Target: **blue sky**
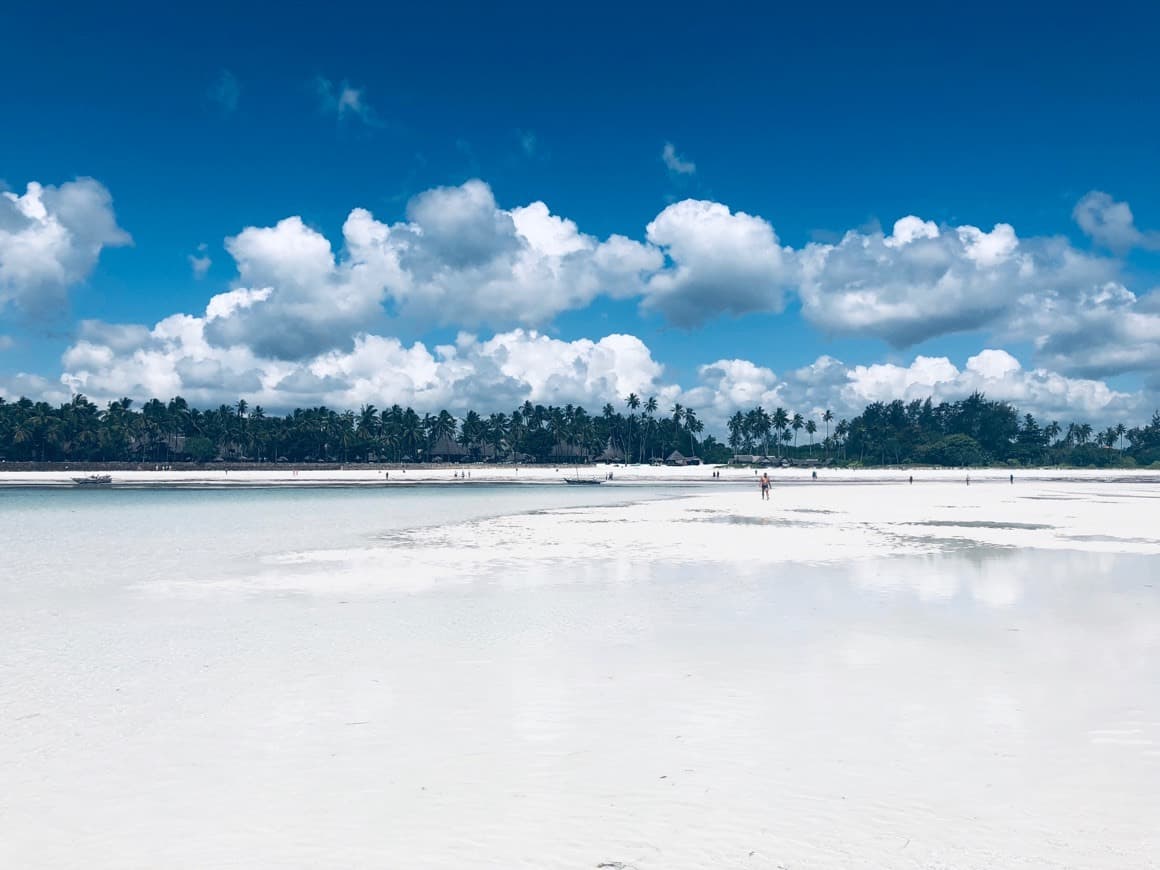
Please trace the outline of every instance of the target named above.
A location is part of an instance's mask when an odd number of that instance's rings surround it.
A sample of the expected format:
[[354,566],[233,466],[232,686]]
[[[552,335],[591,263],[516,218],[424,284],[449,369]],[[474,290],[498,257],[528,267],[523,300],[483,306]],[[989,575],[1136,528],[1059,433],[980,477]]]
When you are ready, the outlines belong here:
[[[709,403],[723,414],[739,396],[854,405],[893,386],[951,396],[976,382],[916,379],[915,357],[947,357],[960,372],[980,350],[1001,350],[1020,362],[1022,381],[1011,382],[1009,362],[975,366],[991,389],[1049,414],[1143,415],[1160,381],[1160,305],[1147,295],[1160,284],[1159,78],[1152,55],[1160,11],[1142,3],[1045,11],[1008,3],[939,9],[916,4],[826,9],[744,3],[718,9],[621,4],[398,7],[257,10],[210,3],[180,14],[151,5],[32,7],[0,13],[3,32],[0,177],[12,195],[91,177],[113,198],[109,207],[132,245],[107,241],[41,304],[11,267],[0,305],[0,393],[84,391],[97,397],[185,382],[63,355],[80,342],[100,346],[101,324],[154,325],[176,312],[202,316],[211,296],[249,286],[225,240],[294,216],[330,242],[341,264],[344,220],[361,207],[385,226],[408,220],[408,203],[428,191],[482,179],[501,213],[539,201],[599,243],[615,233],[659,251],[665,263],[635,277],[641,286],[670,269],[652,288],[589,293],[528,323],[510,312],[459,323],[454,313],[477,305],[469,275],[418,313],[403,316],[395,289],[308,347],[279,349],[284,361],[308,370],[324,350],[349,351],[356,335],[369,334],[432,350],[467,327],[482,342],[524,327],[566,343],[620,333],[637,337],[662,372],[627,361],[623,372],[587,372],[583,385],[550,387],[500,364],[511,390],[591,401],[636,379],[647,389]],[[812,308],[803,316],[806,246],[837,245],[847,231],[889,239],[897,219],[917,215],[950,240],[962,226],[1012,225],[1022,256],[1053,236],[1100,263],[1078,277],[1053,254],[1033,255],[1044,279],[1022,282],[1016,269],[988,276],[980,293],[1024,301],[969,310],[970,286],[941,306],[942,286],[900,261],[867,276],[853,263],[817,275]],[[675,257],[674,241],[647,239],[646,227],[667,208],[686,200],[713,203],[767,223],[792,262],[737,273],[705,251]],[[432,388],[405,394],[373,377],[342,385],[332,377],[315,395],[328,402],[423,397],[458,403],[490,394],[476,382],[450,394]],[[921,298],[908,326],[851,315],[852,294],[880,286],[886,307]],[[216,392],[205,377],[186,392],[209,401],[257,363],[211,355],[213,366],[233,366]],[[314,395],[276,390],[285,366],[265,366],[255,397],[276,403]],[[822,385],[786,379],[824,355],[843,363]],[[701,367],[732,359],[754,364],[747,382],[705,376]],[[210,332],[215,348],[253,346],[252,324]],[[1086,231],[1072,212],[1092,191],[1107,194],[1088,210],[1100,228]],[[272,295],[246,309],[254,317],[289,292],[272,283]],[[891,369],[860,376],[852,369],[878,363],[910,371],[900,382]],[[1090,289],[1111,279],[1134,297],[1097,295]],[[911,328],[945,309],[947,321],[934,331]],[[575,369],[575,349],[557,347],[558,364]],[[1130,359],[1105,360],[1107,349],[1128,346]],[[204,275],[194,275],[191,255],[212,261]],[[697,271],[698,281],[680,286],[680,269]]]

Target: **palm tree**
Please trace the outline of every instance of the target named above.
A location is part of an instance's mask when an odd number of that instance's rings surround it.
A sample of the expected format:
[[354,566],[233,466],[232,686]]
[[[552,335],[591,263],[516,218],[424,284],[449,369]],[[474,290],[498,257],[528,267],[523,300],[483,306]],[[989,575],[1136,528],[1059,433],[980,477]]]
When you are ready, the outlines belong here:
[[[763,428],[763,421],[769,419],[760,405],[745,413],[743,428],[744,440],[747,451],[755,453],[757,443],[762,442]],[[766,443],[763,455],[767,455],[768,451]]]
[[696,455],[695,435],[703,431],[704,425],[698,417],[693,409],[687,408],[684,415],[685,419],[685,427],[689,437],[691,455]]
[[1127,431],[1125,425],[1121,422],[1114,427],[1119,440],[1119,449],[1122,454],[1123,451],[1123,438]]
[[825,438],[826,442],[829,442],[830,436],[829,425],[834,417],[832,410],[826,409],[822,415],[822,419],[826,427],[826,433]]
[[793,439],[793,445],[796,452],[796,444],[798,435],[801,429],[806,425],[803,416],[799,413],[794,413],[792,419],[791,425],[794,432]]
[[813,456],[814,435],[817,431],[817,424],[811,419],[806,422],[805,428],[810,438],[810,455]]
[[[260,460],[264,458],[267,435],[266,417],[264,409],[261,405],[256,405],[251,409],[249,418],[250,424],[249,430],[251,434],[252,442],[256,449],[256,453]],[[271,455],[270,459],[277,458]]]
[[425,433],[421,419],[414,410],[408,407],[402,415],[399,426],[399,442],[402,449],[415,456],[420,456],[425,440]]
[[[783,407],[776,408],[772,417],[772,423],[773,429],[778,433],[778,439],[774,440],[777,444],[789,423],[789,416]],[[780,457],[780,443],[779,446],[778,454]]]
[[[453,441],[456,437],[457,421],[447,410],[443,410],[433,418],[427,426],[431,442],[433,444],[445,438]],[[478,413],[474,419],[478,422]],[[478,426],[472,428],[477,431]]]
[[626,461],[631,461],[629,454],[631,450],[631,445],[634,444],[632,431],[637,419],[635,412],[641,407],[641,399],[634,393],[630,393],[625,400],[626,406],[629,408],[630,412],[627,422],[627,427],[626,438],[628,445],[626,449]]
[[[646,441],[650,438],[652,429],[655,421],[654,416],[659,406],[655,397],[649,397],[644,404],[644,423],[643,425],[644,433],[642,437],[641,460],[643,461],[645,446]],[[651,459],[651,442],[649,442],[650,454]]]
[[1054,446],[1062,430],[1059,421],[1053,421],[1044,427],[1044,434],[1047,439],[1050,446]]
[[360,410],[354,430],[362,442],[362,452],[369,455],[371,448],[377,448],[378,437],[381,430],[381,421],[378,410],[373,404],[364,404]]
[[835,436],[842,448],[842,455],[843,461],[846,457],[845,451],[846,437],[850,430],[850,426],[847,420],[843,418],[838,423],[835,428]]
[[491,413],[488,419],[486,429],[487,438],[494,451],[494,458],[499,459],[504,447],[508,442],[510,431],[510,424],[507,416],[502,413]]
[[[459,441],[462,445],[470,450],[476,450],[486,435],[486,427],[480,415],[475,410],[469,410],[465,416],[460,427],[460,434]],[[433,444],[438,443],[443,434],[433,435]],[[436,426],[441,434],[444,430],[445,426]]]
[[769,437],[772,427],[772,419],[762,406],[759,405],[750,412],[751,417],[748,420],[751,433],[756,437],[761,438],[764,446],[763,455],[769,456]]
[[728,444],[736,453],[743,443],[742,436],[745,426],[745,416],[739,411],[738,411],[727,420],[727,426],[729,433]]

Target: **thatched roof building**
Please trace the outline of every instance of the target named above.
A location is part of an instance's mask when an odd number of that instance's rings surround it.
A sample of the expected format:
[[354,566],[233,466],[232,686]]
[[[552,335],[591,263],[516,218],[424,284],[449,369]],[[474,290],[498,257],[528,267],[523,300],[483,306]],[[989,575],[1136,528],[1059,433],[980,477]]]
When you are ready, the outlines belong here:
[[551,453],[551,457],[554,461],[565,462],[572,462],[576,463],[587,462],[589,455],[588,451],[583,447],[578,445],[561,442],[557,442],[554,446]]
[[442,436],[427,452],[427,456],[431,461],[444,462],[461,462],[468,456],[468,450],[462,445],[447,436]]
[[608,463],[620,463],[625,461],[625,452],[613,444],[610,438],[602,453],[597,457],[597,461]]

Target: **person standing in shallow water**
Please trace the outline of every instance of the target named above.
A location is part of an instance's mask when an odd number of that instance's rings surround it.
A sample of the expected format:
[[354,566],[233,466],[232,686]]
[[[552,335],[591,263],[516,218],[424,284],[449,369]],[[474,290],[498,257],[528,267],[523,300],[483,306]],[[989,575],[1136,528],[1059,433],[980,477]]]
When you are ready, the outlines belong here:
[[763,473],[760,478],[759,481],[762,498],[764,500],[768,500],[771,483],[767,473]]

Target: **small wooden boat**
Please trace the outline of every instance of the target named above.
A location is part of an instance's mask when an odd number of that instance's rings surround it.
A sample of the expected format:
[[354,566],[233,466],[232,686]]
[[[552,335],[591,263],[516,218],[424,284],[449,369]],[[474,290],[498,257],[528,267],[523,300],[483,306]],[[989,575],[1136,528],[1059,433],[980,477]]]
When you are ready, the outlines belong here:
[[568,478],[564,478],[566,484],[573,485],[600,485],[605,481],[598,479],[572,478]]
[[94,474],[86,477],[76,477],[72,478],[75,485],[82,486],[107,486],[112,484],[112,476],[108,474]]

